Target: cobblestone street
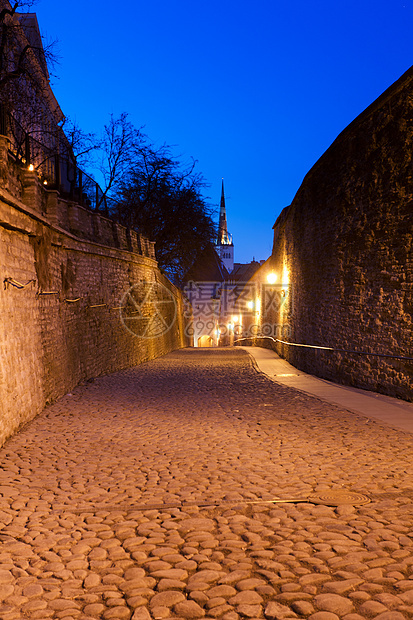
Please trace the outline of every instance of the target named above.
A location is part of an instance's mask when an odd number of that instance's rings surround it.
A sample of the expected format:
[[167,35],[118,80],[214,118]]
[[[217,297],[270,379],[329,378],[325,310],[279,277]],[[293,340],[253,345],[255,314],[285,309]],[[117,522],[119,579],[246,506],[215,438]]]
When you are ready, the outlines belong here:
[[[28,424],[0,450],[0,620],[35,619],[90,620],[105,619],[221,618],[228,620],[247,618],[333,620],[396,620],[413,617],[413,435],[390,428],[276,383],[256,371],[245,351],[233,349],[186,349],[80,386]],[[302,501],[294,503],[268,503],[277,498],[298,500],[338,490],[366,495],[371,501],[363,505],[342,504],[336,507]]]

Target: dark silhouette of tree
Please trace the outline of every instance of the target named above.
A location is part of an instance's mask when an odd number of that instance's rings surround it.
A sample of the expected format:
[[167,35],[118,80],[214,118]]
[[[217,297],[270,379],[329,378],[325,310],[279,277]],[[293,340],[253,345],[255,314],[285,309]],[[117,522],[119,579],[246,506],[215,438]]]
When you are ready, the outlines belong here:
[[195,171],[196,161],[185,166],[171,154],[170,148],[165,145],[157,149],[143,140],[143,134],[139,133],[141,141],[136,147],[133,156],[133,165],[125,169],[120,190],[120,201],[117,207],[117,215],[123,224],[140,232],[156,243],[155,248],[159,267],[178,285],[182,283],[184,276],[206,246],[214,240],[216,233],[215,226],[211,216],[211,209],[203,195],[206,184],[201,174]]
[[178,285],[205,247],[215,239],[216,231],[211,215],[211,209],[203,195],[206,184],[201,174],[195,171],[196,162],[192,161],[186,165],[172,155],[171,148],[165,145],[155,148],[141,128],[135,128],[125,112],[118,117],[110,115],[109,122],[105,125],[101,138],[97,140],[97,162],[95,166],[100,172],[104,181],[102,189],[104,197],[108,198],[109,212],[124,225],[141,233],[156,243],[156,256],[160,268]]
[[76,121],[71,120],[69,117],[65,117],[62,127],[67,139],[70,148],[71,158],[76,164],[78,166],[82,168],[89,168],[97,166],[95,160],[97,151],[102,146],[95,133],[87,133],[83,131]]
[[140,160],[142,149],[145,149],[147,138],[140,129],[136,129],[128,119],[128,113],[122,113],[118,118],[111,114],[109,121],[104,127],[102,134],[98,142],[98,155],[97,168],[102,175],[104,181],[103,188],[103,194],[108,197],[117,198],[124,179],[128,176],[131,170]]

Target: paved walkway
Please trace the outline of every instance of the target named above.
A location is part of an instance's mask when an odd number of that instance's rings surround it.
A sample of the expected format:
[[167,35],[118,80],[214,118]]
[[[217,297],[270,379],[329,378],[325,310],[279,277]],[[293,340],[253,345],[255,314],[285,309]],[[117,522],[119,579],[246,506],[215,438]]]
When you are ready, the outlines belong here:
[[[273,381],[253,368],[249,354],[239,349],[187,349],[81,386],[46,410],[0,449],[0,619],[125,620],[220,618],[224,620],[306,618],[313,620],[402,620],[413,615],[413,448],[411,434],[383,425]],[[293,503],[273,503],[278,497]]]
[[255,361],[258,369],[280,384],[298,389],[303,392],[316,396],[328,402],[336,404],[348,410],[356,412],[405,431],[413,432],[413,404],[373,392],[341,385],[307,374],[299,370],[278,356],[273,350],[257,347],[240,347],[249,353]]

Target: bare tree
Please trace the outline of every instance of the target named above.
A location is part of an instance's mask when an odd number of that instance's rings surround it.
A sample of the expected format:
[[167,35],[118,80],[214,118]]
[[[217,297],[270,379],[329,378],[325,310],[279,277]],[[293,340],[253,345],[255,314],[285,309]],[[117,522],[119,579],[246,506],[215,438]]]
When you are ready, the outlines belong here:
[[72,135],[74,147],[83,148],[88,152],[96,149],[99,170],[104,180],[104,190],[98,207],[109,215],[115,216],[124,225],[141,233],[156,242],[156,254],[159,265],[174,282],[180,284],[191,266],[208,244],[212,243],[216,235],[210,207],[203,195],[206,184],[201,174],[195,170],[197,161],[191,160],[185,164],[172,154],[171,148],[166,145],[154,147],[144,133],[130,122],[127,113],[123,113],[118,117],[110,115],[109,122],[105,125],[100,139],[96,139],[92,134],[79,134],[77,129]]
[[181,284],[186,273],[208,244],[212,243],[216,235],[216,231],[212,216],[211,209],[203,195],[206,184],[201,174],[195,171],[196,162],[192,160],[186,165],[171,155],[169,147],[164,146],[157,150],[147,145],[142,151],[139,160],[129,172],[123,183],[122,198],[118,211],[122,222],[126,225],[141,232],[156,243],[156,254],[159,265],[176,284]]
[[109,122],[105,125],[99,145],[100,154],[98,168],[104,180],[104,189],[100,208],[115,216],[126,226],[142,233],[156,243],[156,254],[159,265],[172,280],[180,284],[190,267],[207,245],[213,242],[216,232],[210,207],[202,194],[206,184],[201,174],[195,171],[197,161],[191,160],[185,164],[173,155],[169,146],[154,147],[142,130],[134,127],[125,112],[118,117],[110,116]]
[[72,157],[77,166],[84,168],[96,168],[96,162],[97,152],[101,147],[101,141],[97,138],[96,134],[91,132],[87,133],[82,130],[76,120],[72,120],[68,117],[65,117],[62,127],[69,143]]
[[101,139],[99,143],[100,155],[98,163],[98,168],[102,175],[104,180],[104,185],[103,192],[104,196],[113,197],[118,193],[121,185],[132,169],[140,158],[142,152],[145,148],[147,137],[143,134],[141,129],[136,129],[128,119],[128,113],[123,113],[117,118],[111,113],[109,121],[104,127]]

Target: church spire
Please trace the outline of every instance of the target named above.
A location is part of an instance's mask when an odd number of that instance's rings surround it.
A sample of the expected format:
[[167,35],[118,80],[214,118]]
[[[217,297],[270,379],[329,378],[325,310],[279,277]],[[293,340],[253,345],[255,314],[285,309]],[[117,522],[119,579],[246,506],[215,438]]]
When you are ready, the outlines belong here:
[[221,261],[229,273],[231,273],[234,267],[234,248],[232,240],[232,236],[228,233],[225,202],[224,185],[224,181],[222,178],[222,184],[218,232],[217,240],[215,245],[215,249]]
[[220,210],[217,245],[231,245],[232,241],[228,233],[227,226],[226,211],[225,202],[224,185],[224,181],[222,178],[222,186],[221,195]]

